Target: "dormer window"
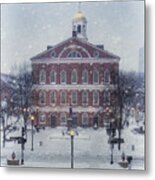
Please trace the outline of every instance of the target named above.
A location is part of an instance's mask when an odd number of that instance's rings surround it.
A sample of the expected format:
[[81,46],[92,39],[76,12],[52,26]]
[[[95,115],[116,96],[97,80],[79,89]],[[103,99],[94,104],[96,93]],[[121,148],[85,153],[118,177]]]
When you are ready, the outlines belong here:
[[93,57],[94,57],[98,58],[99,56],[99,52],[98,51],[94,51],[93,53]]
[[54,58],[56,57],[56,52],[54,51],[51,52],[51,57]]

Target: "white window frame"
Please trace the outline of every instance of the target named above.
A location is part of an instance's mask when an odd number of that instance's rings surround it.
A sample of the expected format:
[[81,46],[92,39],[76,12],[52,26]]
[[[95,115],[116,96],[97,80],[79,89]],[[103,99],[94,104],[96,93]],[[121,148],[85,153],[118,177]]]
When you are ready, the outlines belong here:
[[[41,84],[45,84],[46,82],[46,72],[43,68],[41,71],[40,69],[39,76],[39,83]],[[44,77],[42,81],[42,76]],[[43,73],[44,74],[42,74],[42,73]]]
[[[78,96],[78,92],[77,91],[72,91],[72,93],[71,93],[71,103],[72,103],[72,105],[77,105],[77,101],[78,101],[77,95]],[[75,98],[76,98],[75,103],[73,102],[73,95],[75,95]],[[74,93],[76,93],[74,94]]]
[[104,103],[110,103],[111,99],[111,92],[109,90],[105,90],[107,91],[104,91]]
[[[99,84],[99,72],[96,68],[94,71],[93,69],[93,84]],[[98,81],[96,83],[95,80],[95,76],[94,78],[95,74],[96,73],[97,73],[97,77]]]
[[[76,69],[73,69],[72,73],[71,74],[71,84],[77,84],[78,80],[78,74]],[[76,81],[74,83],[73,79],[73,76],[75,75]],[[73,74],[74,72],[75,74]]]
[[[88,126],[89,125],[89,116],[88,116],[88,113],[85,112],[85,113],[82,114],[82,126]],[[86,118],[86,120],[85,119]],[[86,122],[85,122],[86,121]]]
[[[88,69],[87,71],[86,69],[82,71],[82,84],[88,84],[89,80],[89,76]],[[84,82],[84,81],[85,77],[84,79],[85,75],[87,76],[87,82]],[[85,74],[85,73],[86,73],[86,74]]]
[[[57,101],[56,91],[51,91],[50,94],[50,104],[55,105]],[[55,102],[54,103],[51,101],[51,97],[54,92],[54,98]]]
[[[56,84],[56,75],[57,75],[55,71],[53,69],[50,73],[50,84]],[[51,79],[52,81],[52,75],[53,77],[52,73],[54,73],[54,81],[52,83]]]
[[[65,114],[64,112],[60,114],[60,126],[66,126],[67,124],[67,117],[66,112]],[[66,119],[62,121],[62,118]]]
[[[40,91],[39,94],[39,104],[41,105],[45,105],[46,103],[46,92],[44,91]],[[43,94],[44,102],[43,104],[41,101],[41,97]]]
[[[82,105],[88,105],[89,101],[89,96],[88,91],[83,91],[82,94]],[[86,98],[88,99],[86,101],[88,102],[84,103],[84,98],[86,97],[83,97],[84,95],[85,92],[87,96]]]
[[[99,92],[97,91],[93,91],[93,105],[99,105]],[[97,95],[97,103],[95,103],[95,99],[96,97],[95,96]],[[95,95],[95,93],[96,93],[96,94]]]
[[[60,103],[61,105],[65,105],[67,102],[67,95],[66,91],[61,91],[60,94]],[[62,96],[63,92],[65,95],[65,103],[62,103]]]
[[[110,78],[110,73],[109,69],[105,69],[104,74],[104,83],[105,83],[109,84],[110,82],[111,76]],[[106,78],[108,72],[108,81],[106,81]]]
[[[60,84],[66,84],[67,82],[67,74],[65,70],[62,70],[60,74]],[[62,82],[62,78],[64,77],[65,78],[65,82]],[[64,73],[64,75],[61,74]]]
[[[46,124],[46,114],[44,113],[39,113],[39,124]],[[43,118],[45,120],[40,120]]]

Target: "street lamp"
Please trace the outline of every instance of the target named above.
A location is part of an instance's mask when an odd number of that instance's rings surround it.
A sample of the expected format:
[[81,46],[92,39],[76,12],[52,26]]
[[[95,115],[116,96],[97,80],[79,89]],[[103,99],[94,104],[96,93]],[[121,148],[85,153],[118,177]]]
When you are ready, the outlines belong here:
[[31,115],[31,151],[33,151],[34,150],[33,145],[33,129],[34,121],[35,119],[33,115]]
[[74,168],[74,137],[75,133],[74,129],[70,129],[71,145],[71,168]]

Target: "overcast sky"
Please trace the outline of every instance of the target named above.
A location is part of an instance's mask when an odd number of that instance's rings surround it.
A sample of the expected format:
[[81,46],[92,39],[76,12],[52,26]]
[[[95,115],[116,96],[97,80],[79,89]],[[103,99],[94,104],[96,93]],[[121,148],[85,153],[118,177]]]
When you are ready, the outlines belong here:
[[[26,62],[30,63],[30,58],[46,49],[47,45],[54,45],[70,37],[72,33],[72,19],[74,15],[78,10],[78,3],[74,2],[75,3],[44,3],[22,4],[3,4],[1,7],[1,71],[4,73],[10,73],[11,68],[15,63],[20,64],[26,61]],[[120,63],[121,69],[128,70],[132,70],[137,71],[138,67],[139,49],[144,46],[144,1],[126,1],[124,2],[120,1],[116,2],[113,1],[109,2],[83,2],[81,5],[81,9],[86,16],[88,22],[87,31],[88,41],[95,44],[104,44],[105,49],[121,57],[121,61]]]

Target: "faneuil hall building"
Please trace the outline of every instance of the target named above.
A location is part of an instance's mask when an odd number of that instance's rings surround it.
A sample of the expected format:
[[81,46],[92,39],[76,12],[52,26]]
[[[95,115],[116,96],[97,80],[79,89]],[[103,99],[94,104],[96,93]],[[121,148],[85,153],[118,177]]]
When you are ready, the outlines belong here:
[[120,57],[117,56],[104,49],[104,46],[100,44],[96,45],[88,42],[87,33],[87,20],[82,11],[78,11],[73,18],[72,23],[72,37],[69,38],[53,46],[47,46],[46,50],[31,58],[32,68],[32,107],[35,117],[35,124],[42,126],[49,126],[53,127],[58,126],[66,126],[70,117],[74,126],[90,127],[95,125],[103,127],[102,126],[113,118],[115,118],[118,101],[118,83],[119,65]]

